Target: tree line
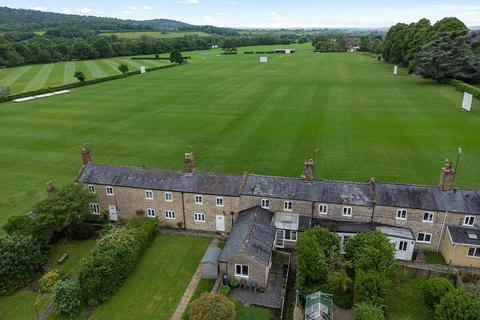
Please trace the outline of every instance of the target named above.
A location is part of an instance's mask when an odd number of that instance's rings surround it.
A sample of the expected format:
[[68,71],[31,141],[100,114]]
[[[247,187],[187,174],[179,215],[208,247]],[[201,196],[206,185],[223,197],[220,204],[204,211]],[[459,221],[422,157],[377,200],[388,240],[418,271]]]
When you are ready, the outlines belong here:
[[409,24],[399,23],[390,28],[384,39],[382,53],[386,61],[408,67],[410,72],[428,78],[438,79],[447,78],[457,79],[468,82],[480,82],[480,34],[476,32],[470,32],[464,23],[456,18],[445,18],[432,25],[428,19],[422,19],[418,22]]

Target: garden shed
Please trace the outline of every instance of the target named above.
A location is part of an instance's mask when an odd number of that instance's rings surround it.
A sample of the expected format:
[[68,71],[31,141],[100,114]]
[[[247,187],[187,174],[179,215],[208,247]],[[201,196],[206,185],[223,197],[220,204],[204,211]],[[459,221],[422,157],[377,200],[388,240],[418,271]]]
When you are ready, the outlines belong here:
[[209,247],[206,251],[201,261],[201,274],[202,278],[212,279],[216,279],[218,275],[218,259],[221,253],[221,249],[217,247]]

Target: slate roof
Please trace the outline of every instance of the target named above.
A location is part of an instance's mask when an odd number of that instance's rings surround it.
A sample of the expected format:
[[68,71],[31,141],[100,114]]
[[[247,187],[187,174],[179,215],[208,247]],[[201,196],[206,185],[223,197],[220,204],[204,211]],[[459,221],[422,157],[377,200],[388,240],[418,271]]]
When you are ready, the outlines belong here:
[[235,224],[233,226],[228,239],[220,256],[219,261],[228,262],[228,258],[240,254],[245,254],[265,266],[269,264],[272,252],[273,244],[275,237],[276,229],[272,222],[273,214],[269,211],[256,206],[240,212]]
[[452,192],[441,191],[439,187],[431,186],[411,185],[403,184],[381,183],[376,183],[376,204],[380,205],[404,208],[413,208],[437,211],[444,211],[473,214],[480,214],[480,190],[456,189]]
[[376,228],[385,235],[394,237],[407,239],[412,240],[414,240],[414,238],[411,230],[407,228],[396,227],[390,226],[380,226]]
[[341,182],[337,181],[317,180],[310,182],[305,182],[304,179],[254,175],[248,175],[242,194],[246,195],[272,197],[286,199],[314,201],[319,202],[325,202],[341,204],[362,205],[366,206],[371,205],[370,186],[366,183]]
[[222,250],[220,248],[216,247],[209,247],[206,251],[201,261],[202,265],[204,263],[218,264],[218,259],[220,255]]
[[[480,245],[480,229],[475,228],[471,227],[465,227],[453,225],[448,225],[447,228],[453,243],[473,245]],[[476,237],[478,239],[475,239],[475,235]]]
[[78,182],[104,185],[130,187],[155,190],[163,190],[194,193],[231,196],[239,196],[242,176],[238,175],[217,174],[209,173],[201,173],[187,174],[179,171],[160,169],[153,169],[95,164],[90,163],[82,169],[77,178]]
[[[375,224],[368,223],[364,223],[348,221],[342,221],[327,219],[320,219],[307,217],[305,216],[300,216],[299,226],[299,230],[302,231],[307,230],[313,227],[317,226],[328,229],[329,231],[337,233],[352,233],[369,232],[375,230]],[[312,223],[309,222],[310,218]]]

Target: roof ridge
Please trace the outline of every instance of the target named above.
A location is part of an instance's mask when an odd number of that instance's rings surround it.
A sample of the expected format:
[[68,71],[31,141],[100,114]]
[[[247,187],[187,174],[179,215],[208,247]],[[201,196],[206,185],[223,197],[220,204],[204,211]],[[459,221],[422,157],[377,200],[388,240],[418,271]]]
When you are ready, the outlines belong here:
[[292,180],[297,180],[309,184],[317,182],[329,182],[345,184],[364,185],[368,185],[368,182],[354,181],[337,180],[329,179],[315,179],[311,181],[305,182],[303,178],[290,177],[284,176],[267,175],[251,173],[250,175],[252,176],[261,177],[276,178]]
[[250,242],[252,235],[253,230],[256,224],[256,220],[259,206],[258,208],[257,206],[256,209],[253,214],[252,221],[248,231],[247,230],[246,236],[244,242],[244,248],[242,249],[246,250]]

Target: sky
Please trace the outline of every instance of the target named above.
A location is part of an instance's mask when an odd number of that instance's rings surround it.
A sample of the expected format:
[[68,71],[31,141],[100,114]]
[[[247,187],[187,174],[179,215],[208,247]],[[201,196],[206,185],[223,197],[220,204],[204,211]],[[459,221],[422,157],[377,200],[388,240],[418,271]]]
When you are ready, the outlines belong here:
[[0,6],[6,6],[14,8],[23,8],[54,12],[89,15],[113,17],[125,19],[145,20],[159,18],[171,19],[199,25],[206,24],[227,27],[262,28],[289,28],[344,27],[388,27],[398,22],[413,22],[425,17],[434,22],[444,17],[451,16],[457,17],[470,26],[480,26],[480,0],[451,1],[411,0],[385,0],[381,1],[373,0],[328,0],[208,0],[100,0],[92,1],[80,0],[0,0]]

